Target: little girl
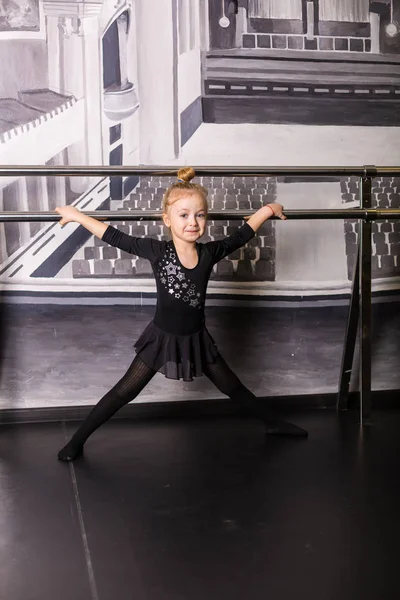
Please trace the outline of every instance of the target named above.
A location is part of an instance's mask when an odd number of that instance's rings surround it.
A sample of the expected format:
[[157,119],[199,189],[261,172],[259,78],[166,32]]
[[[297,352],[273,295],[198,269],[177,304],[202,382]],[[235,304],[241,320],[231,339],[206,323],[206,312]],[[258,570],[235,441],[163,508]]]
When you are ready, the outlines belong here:
[[154,319],[146,328],[135,344],[136,356],[123,377],[96,405],[65,447],[57,454],[61,461],[70,461],[82,454],[84,444],[90,435],[123,406],[136,398],[158,371],[168,378],[189,381],[204,374],[213,382],[220,391],[264,422],[268,434],[307,437],[307,432],[289,423],[273,420],[257,405],[256,398],[241,382],[225,362],[205,326],[204,309],[207,285],[214,265],[228,255],[247,243],[266,220],[275,215],[284,221],[283,207],[276,203],[266,205],[253,214],[234,234],[222,240],[200,244],[196,243],[204,235],[207,219],[207,190],[198,184],[190,183],[196,172],[188,167],[178,171],[178,181],[166,191],[163,201],[163,219],[171,234],[171,241],[133,237],[84,214],[70,206],[56,208],[56,212],[61,215],[60,226],[76,221],[104,241],[129,253],[148,259],[151,263],[157,286],[157,305]]

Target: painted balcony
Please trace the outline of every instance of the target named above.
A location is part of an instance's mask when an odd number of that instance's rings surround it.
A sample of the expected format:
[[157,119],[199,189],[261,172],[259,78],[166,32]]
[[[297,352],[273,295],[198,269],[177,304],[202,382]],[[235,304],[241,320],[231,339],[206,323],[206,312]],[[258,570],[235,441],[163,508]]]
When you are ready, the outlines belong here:
[[139,107],[139,103],[134,84],[130,82],[128,82],[121,86],[111,86],[106,89],[104,93],[104,111],[108,119],[119,122],[124,120],[132,115]]
[[28,90],[19,92],[18,98],[0,98],[0,163],[4,165],[43,164],[65,148],[83,138],[84,134],[84,108],[82,100],[77,101],[74,97],[60,94],[47,89],[40,90]]

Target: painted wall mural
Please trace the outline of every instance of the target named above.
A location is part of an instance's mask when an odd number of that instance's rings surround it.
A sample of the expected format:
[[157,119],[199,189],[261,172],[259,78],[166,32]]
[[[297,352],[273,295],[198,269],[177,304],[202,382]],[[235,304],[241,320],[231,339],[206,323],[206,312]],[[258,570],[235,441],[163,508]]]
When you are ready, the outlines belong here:
[[0,4],[0,31],[36,31],[40,28],[39,7],[39,0],[3,0]]
[[[11,0],[0,2],[0,164],[95,165],[287,165],[324,165],[397,164],[400,142],[400,0],[94,0],[85,3],[79,0]],[[149,264],[96,240],[80,227],[40,223],[0,223],[0,282],[2,298],[16,319],[6,338],[19,339],[19,322],[34,346],[38,327],[54,332],[54,340],[43,342],[43,358],[56,339],[62,313],[88,320],[89,309],[105,311],[126,331],[124,305],[132,306],[135,336],[139,331],[140,311],[151,311],[155,301],[155,288]],[[267,311],[280,305],[295,323],[296,312],[307,306],[310,324],[319,305],[345,306],[350,289],[358,241],[358,223],[349,221],[267,223],[252,243],[216,266],[208,291],[211,319],[222,309],[238,310],[258,321],[262,335]],[[113,209],[158,210],[170,179],[158,177],[95,178],[29,177],[0,179],[0,210],[52,211],[58,204],[72,204],[83,210]],[[210,177],[200,181],[210,189],[210,208],[219,210],[256,209],[266,202],[278,201],[288,208],[331,208],[357,205],[359,191],[356,179],[321,179]],[[11,342],[1,351],[6,354],[0,407],[88,402],[98,393],[95,370],[89,369],[94,387],[80,398],[60,389],[54,378],[41,378],[27,347]],[[397,223],[376,223],[373,233],[374,294],[385,297],[399,288],[400,229]],[[375,179],[373,191],[374,207],[400,208],[400,179]],[[304,392],[334,388],[334,382],[319,387],[316,382],[328,365],[319,355],[320,371],[307,378],[304,365],[279,388],[290,394],[302,379]],[[162,240],[168,234],[159,222],[118,222],[118,227],[133,235],[152,235]],[[272,384],[252,361],[244,366],[244,374],[263,394],[275,394]],[[70,329],[62,344],[71,348],[68,371],[78,372],[84,344]],[[238,226],[238,221],[209,222],[204,242],[226,236]],[[291,329],[291,343],[307,354],[306,328]],[[119,361],[111,362],[105,381],[120,376]],[[20,382],[29,380],[26,369],[32,371],[40,388],[33,390]],[[206,391],[206,382],[190,388],[193,398]],[[334,332],[342,332],[346,316],[343,308]],[[340,364],[340,344],[335,336],[335,362]],[[105,342],[93,332],[93,348]],[[161,398],[170,394],[161,385],[156,394]],[[398,385],[381,377],[380,387]],[[225,344],[232,334],[225,323]]]

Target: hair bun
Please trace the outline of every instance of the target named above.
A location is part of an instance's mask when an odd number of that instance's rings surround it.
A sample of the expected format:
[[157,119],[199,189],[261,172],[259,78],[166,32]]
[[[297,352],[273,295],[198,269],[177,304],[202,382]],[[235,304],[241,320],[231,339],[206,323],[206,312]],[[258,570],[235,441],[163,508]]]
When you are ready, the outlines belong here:
[[188,183],[195,177],[195,170],[191,167],[185,167],[178,170],[177,175],[178,180],[182,180],[183,182]]

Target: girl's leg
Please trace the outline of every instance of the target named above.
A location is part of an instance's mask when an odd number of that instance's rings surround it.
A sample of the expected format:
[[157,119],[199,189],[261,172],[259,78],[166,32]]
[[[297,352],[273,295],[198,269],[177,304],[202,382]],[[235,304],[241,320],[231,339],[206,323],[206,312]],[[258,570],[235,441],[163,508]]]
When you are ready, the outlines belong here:
[[282,435],[298,437],[308,437],[306,431],[290,423],[275,419],[268,415],[267,410],[258,405],[256,396],[246,388],[235,374],[229,367],[221,355],[218,355],[215,362],[208,364],[204,372],[205,374],[221,392],[228,396],[236,403],[244,408],[247,413],[260,419],[265,423],[267,435]]
[[123,406],[131,401],[138,395],[154,376],[156,372],[145,365],[138,355],[136,356],[126,373],[122,378],[98,403],[92,410],[66,446],[59,451],[58,458],[63,461],[71,461],[78,457],[82,452],[84,444],[89,436],[101,425],[109,419]]

